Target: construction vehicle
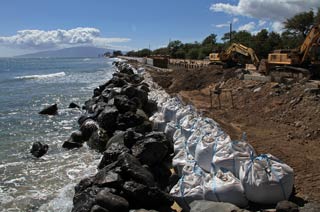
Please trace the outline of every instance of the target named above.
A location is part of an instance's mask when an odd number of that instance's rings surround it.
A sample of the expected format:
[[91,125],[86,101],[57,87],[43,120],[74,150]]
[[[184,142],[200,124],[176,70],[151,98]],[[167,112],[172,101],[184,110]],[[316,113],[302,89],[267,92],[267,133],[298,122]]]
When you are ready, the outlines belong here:
[[286,78],[292,79],[295,81],[299,81],[304,79],[308,80],[312,76],[320,75],[320,25],[314,25],[309,31],[304,41],[300,47],[296,49],[284,49],[276,50],[268,54],[268,59],[265,61],[261,61],[259,71],[265,74],[271,76],[271,81],[281,81]]
[[211,64],[218,65],[222,65],[225,67],[239,66],[243,66],[248,63],[253,64],[258,68],[259,60],[253,49],[238,43],[232,43],[226,50],[219,53],[213,53],[209,54],[210,65]]

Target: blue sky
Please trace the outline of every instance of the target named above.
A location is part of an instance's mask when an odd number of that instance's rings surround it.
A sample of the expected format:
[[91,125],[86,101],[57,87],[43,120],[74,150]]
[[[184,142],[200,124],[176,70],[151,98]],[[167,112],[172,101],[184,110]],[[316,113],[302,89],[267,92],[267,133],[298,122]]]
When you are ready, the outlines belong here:
[[233,22],[234,30],[245,30],[254,33],[264,28],[281,32],[281,24],[285,18],[298,12],[307,11],[313,8],[320,7],[320,0],[314,0],[220,0],[163,0],[159,1],[151,0],[57,0],[2,0],[0,10],[0,56],[9,56],[32,52],[82,45],[89,45],[102,47],[117,48],[125,50],[148,48],[149,44],[154,49],[167,45],[170,39],[188,42],[200,41],[212,32],[220,37],[229,30],[228,23]]

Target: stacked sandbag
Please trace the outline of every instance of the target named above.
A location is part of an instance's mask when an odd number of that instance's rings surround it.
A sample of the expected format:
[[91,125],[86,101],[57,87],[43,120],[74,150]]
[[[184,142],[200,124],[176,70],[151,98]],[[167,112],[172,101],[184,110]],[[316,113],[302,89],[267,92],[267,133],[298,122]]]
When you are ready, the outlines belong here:
[[212,163],[215,167],[212,168],[221,168],[221,167],[228,170],[234,174],[235,176],[239,178],[239,174],[240,166],[244,163],[249,160],[256,155],[255,151],[251,145],[244,141],[233,141],[225,143],[221,142],[217,142],[215,147],[214,148],[214,153],[212,159]]
[[207,200],[217,202],[228,202],[238,206],[243,207],[247,206],[248,202],[242,185],[239,179],[234,176],[231,172],[223,169],[219,169],[214,173],[210,173],[205,175],[204,180],[204,199]]
[[[212,159],[214,156],[216,152],[216,148],[219,144],[219,146],[228,145],[231,141],[231,140],[230,136],[226,135],[219,127],[215,132],[208,134],[204,135],[202,139],[198,143],[195,150],[195,159],[198,163],[201,168],[208,172],[210,172],[215,166],[215,164],[212,164]],[[215,171],[214,168],[213,171]]]
[[240,179],[243,185],[248,199],[253,202],[263,204],[275,204],[282,200],[287,200],[291,194],[293,188],[294,180],[294,176],[293,169],[281,161],[277,158],[270,154],[264,154],[253,158],[243,163],[240,169]]
[[184,211],[190,211],[190,206],[189,208],[190,203],[196,200],[201,200],[204,198],[203,193],[203,176],[204,174],[201,168],[197,166],[195,162],[191,161],[188,163],[183,167],[182,176],[177,184],[171,189],[170,194],[179,205]]
[[244,207],[248,204],[248,200],[246,199],[242,185],[239,179],[236,178],[231,172],[219,170],[215,173],[209,173],[205,172],[199,167],[195,161],[186,164],[182,172],[182,176],[177,184],[171,189],[170,193],[174,198],[177,203],[186,211],[190,211],[190,203],[196,200],[207,200],[217,202],[228,202],[236,205],[240,207]]
[[[248,200],[254,202],[262,204],[276,203],[281,200],[288,199],[293,187],[293,172],[291,168],[285,164],[280,162],[272,157],[269,158],[271,171],[268,176],[263,168],[263,157],[257,156],[252,146],[243,139],[240,141],[233,141],[220,127],[214,120],[204,117],[196,112],[192,106],[185,106],[176,98],[171,98],[162,92],[164,91],[152,82],[151,97],[156,100],[158,105],[158,112],[152,120],[157,120],[162,124],[161,131],[163,128],[168,138],[172,138],[174,149],[174,155],[172,163],[176,173],[181,177],[179,182],[172,188],[170,193],[184,210],[188,211],[190,202],[198,199],[220,202],[227,202],[232,203],[240,207],[244,207],[248,204]],[[275,195],[271,195],[274,191]],[[156,93],[160,94],[158,97]]]

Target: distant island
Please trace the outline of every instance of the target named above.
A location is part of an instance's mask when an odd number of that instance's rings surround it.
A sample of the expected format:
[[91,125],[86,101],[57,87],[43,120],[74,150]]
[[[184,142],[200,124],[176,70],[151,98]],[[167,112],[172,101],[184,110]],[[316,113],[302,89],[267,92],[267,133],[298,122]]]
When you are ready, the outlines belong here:
[[115,50],[102,48],[92,47],[87,46],[85,47],[74,47],[61,49],[57,50],[45,51],[35,53],[27,54],[16,56],[18,58],[29,58],[48,57],[60,58],[71,57],[100,57],[104,56],[104,54],[108,53],[112,54]]

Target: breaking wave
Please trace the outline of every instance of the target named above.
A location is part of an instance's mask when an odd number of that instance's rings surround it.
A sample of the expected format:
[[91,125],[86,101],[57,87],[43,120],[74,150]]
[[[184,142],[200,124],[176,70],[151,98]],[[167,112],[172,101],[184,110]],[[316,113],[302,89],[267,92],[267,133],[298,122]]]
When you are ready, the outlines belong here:
[[18,76],[14,78],[16,79],[44,79],[56,77],[62,77],[66,75],[65,72],[60,72],[56,73],[49,74],[39,75],[34,75]]

